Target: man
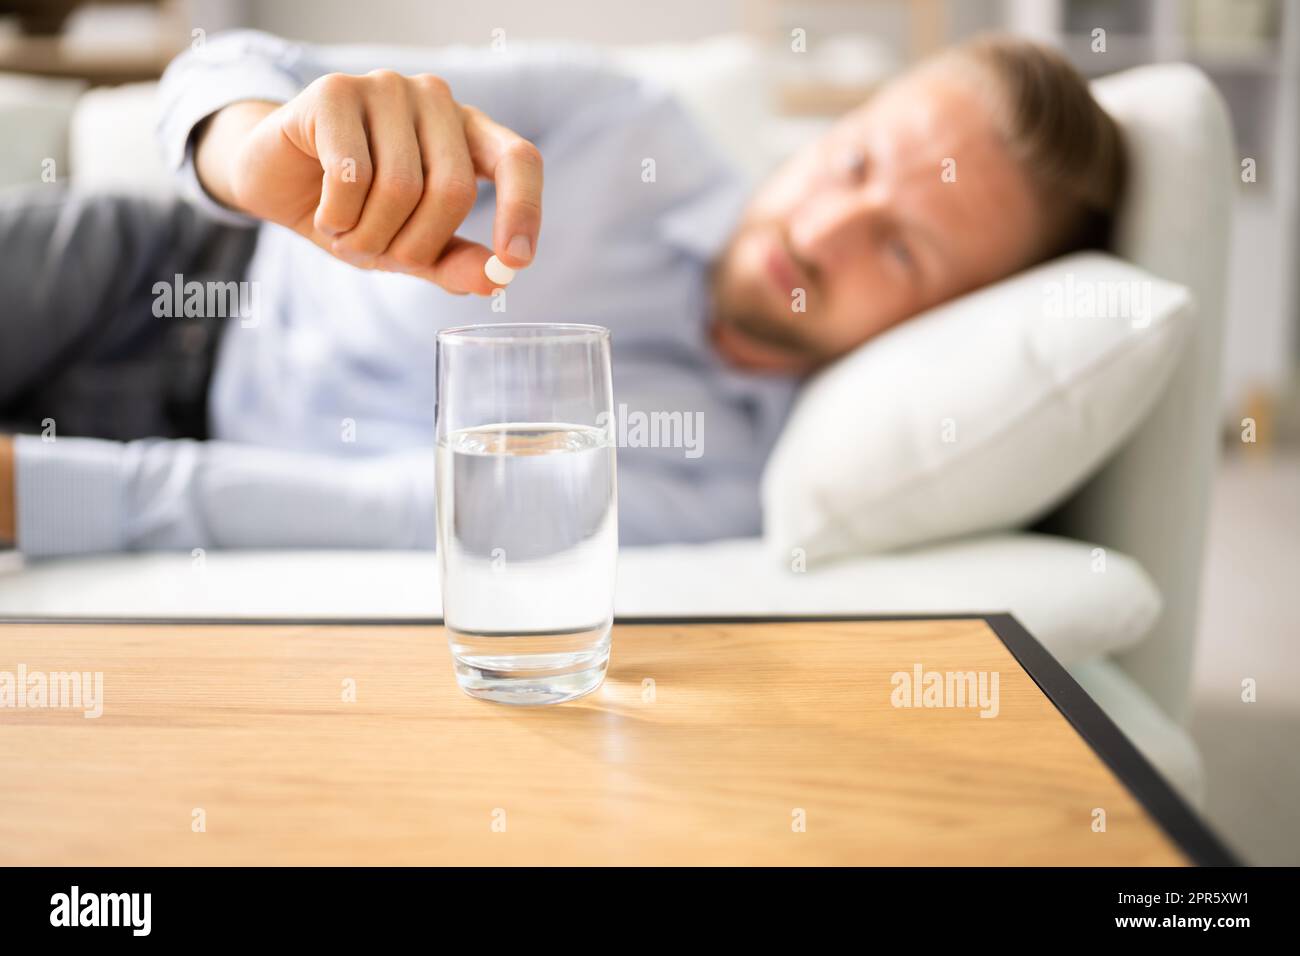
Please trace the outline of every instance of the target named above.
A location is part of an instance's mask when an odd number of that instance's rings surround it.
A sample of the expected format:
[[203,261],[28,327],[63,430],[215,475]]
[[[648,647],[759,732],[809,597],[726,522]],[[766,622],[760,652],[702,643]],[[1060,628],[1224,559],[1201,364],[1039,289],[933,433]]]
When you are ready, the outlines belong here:
[[[256,546],[431,547],[434,541],[432,440],[434,332],[443,327],[482,322],[574,321],[606,325],[613,331],[615,399],[625,417],[677,412],[704,426],[693,447],[620,448],[620,533],[625,544],[700,540],[760,533],[759,476],[802,376],[920,311],[1063,251],[1104,243],[1122,183],[1120,135],[1063,59],[1030,43],[986,38],[957,48],[897,79],[750,193],[671,98],[572,49],[525,55],[303,47],[259,33],[232,33],[180,57],[163,77],[160,134],[166,156],[222,227],[188,209],[117,201],[60,200],[0,206],[0,239],[4,244],[0,417],[37,433],[0,441],[0,533],[31,555],[97,550]],[[236,318],[183,317],[175,288],[235,269],[250,291]],[[491,255],[518,273],[506,291],[484,274]],[[203,360],[222,329],[209,388]]]

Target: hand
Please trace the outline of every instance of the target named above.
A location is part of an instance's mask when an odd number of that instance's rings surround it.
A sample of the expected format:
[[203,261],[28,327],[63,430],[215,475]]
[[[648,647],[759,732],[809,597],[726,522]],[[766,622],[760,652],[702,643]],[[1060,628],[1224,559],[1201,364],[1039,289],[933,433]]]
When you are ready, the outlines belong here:
[[[484,265],[493,253],[512,269],[527,266],[535,255],[541,216],[542,160],[537,147],[473,108],[455,102],[445,81],[430,75],[404,77],[389,70],[358,76],[332,73],[321,77],[285,105],[246,101],[223,108],[200,131],[195,160],[201,182],[215,198],[238,210],[289,227],[337,257],[358,267],[406,273],[430,280],[450,292],[489,294],[496,286],[484,275]],[[454,235],[476,200],[478,177],[496,184],[496,207],[492,250]]]

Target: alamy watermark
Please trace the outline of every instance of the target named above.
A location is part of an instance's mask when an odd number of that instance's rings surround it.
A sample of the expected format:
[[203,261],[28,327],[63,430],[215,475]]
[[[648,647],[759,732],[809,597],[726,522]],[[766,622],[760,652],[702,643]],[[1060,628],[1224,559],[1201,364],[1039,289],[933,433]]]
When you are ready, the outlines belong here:
[[1152,317],[1152,283],[1148,280],[1108,280],[1076,279],[1075,274],[1071,272],[1066,274],[1064,281],[1047,282],[1044,286],[1044,310],[1047,317],[1058,319],[1080,318],[1127,319],[1136,330],[1149,327]]
[[68,893],[56,893],[50,898],[51,910],[49,920],[52,927],[130,927],[134,936],[148,936],[151,931],[151,892],[100,893],[82,892],[78,885],[72,885]]
[[19,663],[16,672],[0,670],[0,708],[63,709],[81,709],[86,719],[98,719],[103,714],[103,672],[45,672],[38,670],[28,670],[27,665]]
[[602,411],[597,417],[595,426],[606,431],[612,443],[621,448],[635,448],[642,447],[683,449],[685,459],[695,459],[701,457],[704,451],[703,412],[630,410],[625,403],[619,403],[613,414]]
[[979,718],[992,718],[998,715],[1000,708],[999,690],[1000,673],[996,671],[959,671],[953,672],[925,671],[921,663],[916,663],[911,671],[898,671],[891,675],[891,704],[896,708],[979,708]]
[[256,281],[213,281],[185,280],[183,274],[177,272],[171,281],[162,280],[152,286],[154,297],[152,313],[157,318],[239,318],[241,328],[253,328],[258,324],[258,305],[260,294],[260,283]]

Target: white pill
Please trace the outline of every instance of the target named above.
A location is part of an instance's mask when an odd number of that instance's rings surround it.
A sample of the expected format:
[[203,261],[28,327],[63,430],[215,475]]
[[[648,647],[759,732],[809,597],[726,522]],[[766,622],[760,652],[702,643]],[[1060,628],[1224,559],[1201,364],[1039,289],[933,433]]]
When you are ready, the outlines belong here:
[[484,270],[486,275],[494,284],[502,286],[510,284],[515,275],[515,270],[507,266],[494,255],[486,262]]

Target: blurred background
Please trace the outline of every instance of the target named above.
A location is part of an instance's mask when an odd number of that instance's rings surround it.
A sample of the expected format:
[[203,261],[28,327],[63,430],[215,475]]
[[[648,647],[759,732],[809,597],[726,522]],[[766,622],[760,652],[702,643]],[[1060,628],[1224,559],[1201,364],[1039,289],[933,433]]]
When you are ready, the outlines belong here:
[[[720,136],[736,161],[758,176],[893,74],[933,50],[982,30],[1000,29],[1029,35],[1060,46],[1085,75],[1097,76],[1150,62],[1180,60],[1195,63],[1211,77],[1229,104],[1241,160],[1254,160],[1237,189],[1220,396],[1224,447],[1212,506],[1198,651],[1192,731],[1207,762],[1208,816],[1250,862],[1300,864],[1300,662],[1297,590],[1300,560],[1300,313],[1297,284],[1300,149],[1300,3],[1273,0],[662,0],[652,5],[618,5],[592,0],[498,0],[490,5],[421,0],[213,0],[0,0],[0,188],[56,178],[78,189],[170,190],[170,181],[152,149],[153,83],[174,54],[221,30],[247,26],[310,42],[421,45],[507,45],[557,40],[605,45],[632,67],[649,59],[668,69],[688,106],[726,106],[732,127]],[[1248,675],[1260,680],[1260,703],[1240,707],[1240,681]],[[1247,420],[1254,425],[1254,442],[1242,439]]]

